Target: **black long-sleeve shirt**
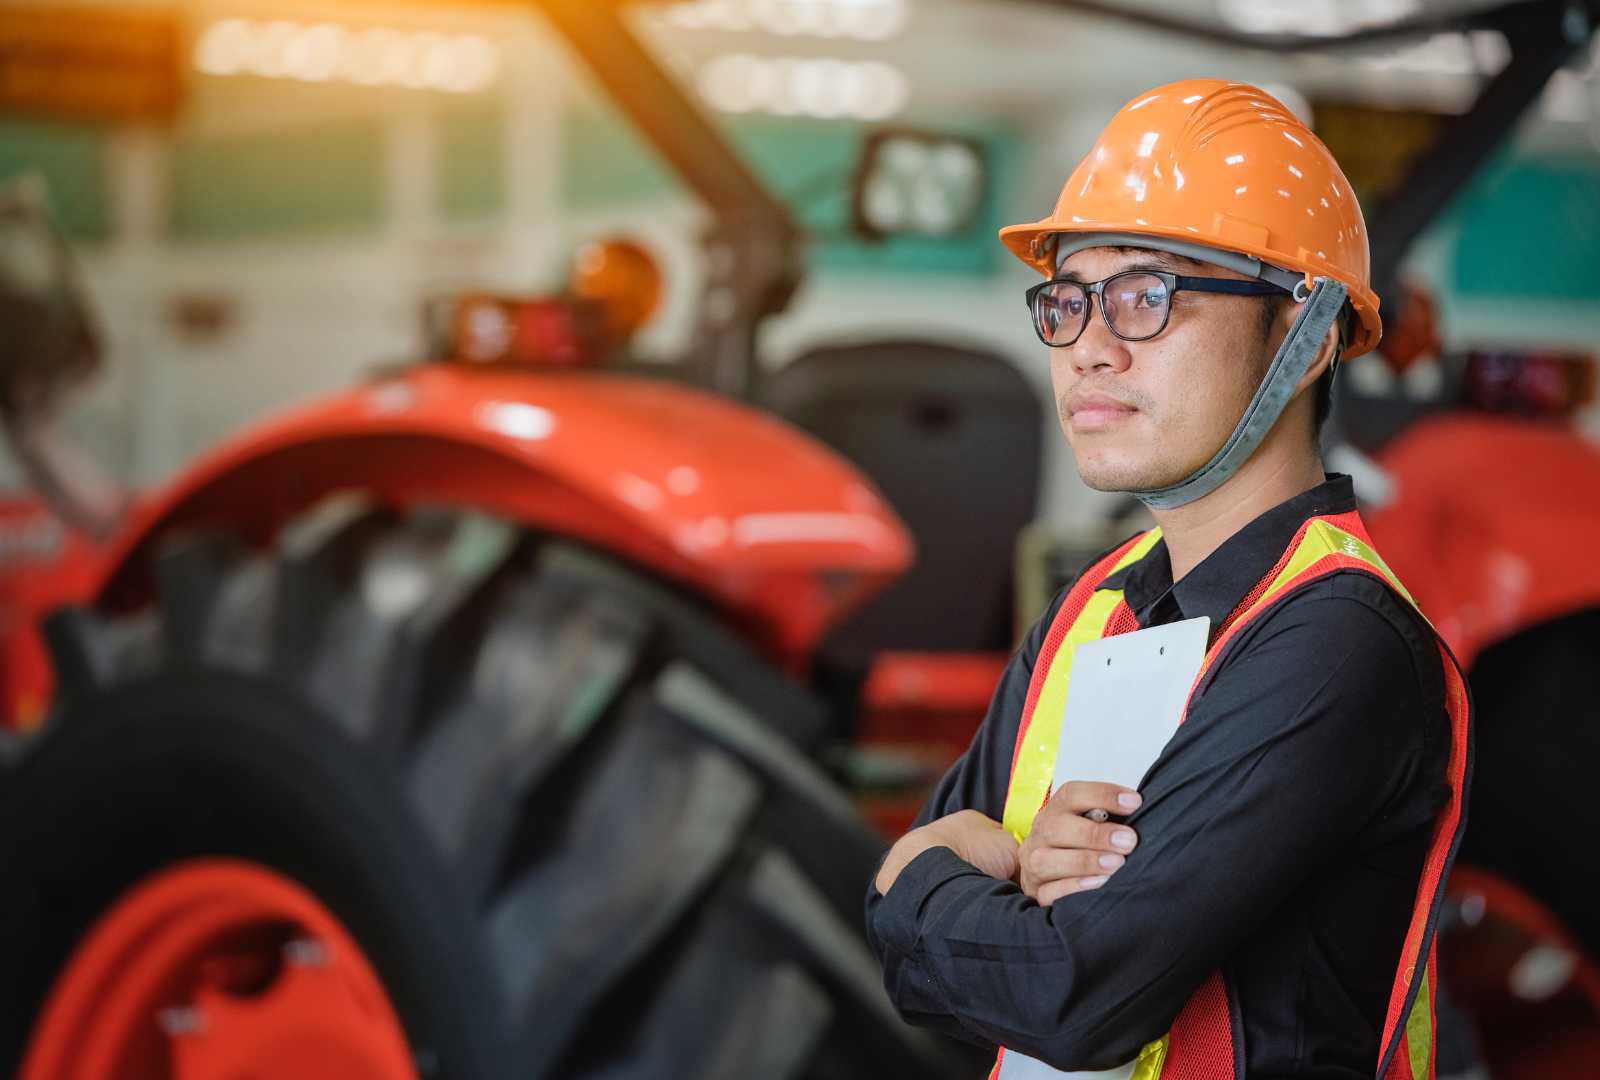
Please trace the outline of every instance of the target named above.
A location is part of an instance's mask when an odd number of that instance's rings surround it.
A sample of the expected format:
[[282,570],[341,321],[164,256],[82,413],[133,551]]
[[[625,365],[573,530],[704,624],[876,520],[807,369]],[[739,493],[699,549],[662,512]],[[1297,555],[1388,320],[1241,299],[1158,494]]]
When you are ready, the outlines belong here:
[[[1105,885],[1040,908],[1012,883],[991,879],[944,847],[923,852],[904,869],[885,897],[868,884],[867,929],[893,1001],[907,1019],[980,1042],[1000,1043],[1063,1069],[1108,1069],[1133,1058],[1144,1044],[1164,1034],[1191,994],[1219,967],[1240,1015],[1249,1078],[1370,1078],[1377,1061],[1382,1025],[1435,816],[1447,798],[1449,735],[1440,658],[1432,634],[1411,607],[1371,576],[1342,570],[1315,581],[1245,627],[1221,655],[1180,727],[1140,785],[1144,803],[1128,820],[1140,843]],[[1121,587],[1142,628],[1205,615],[1216,628],[1275,563],[1307,517],[1354,509],[1350,480],[1337,476],[1255,519],[1174,586],[1164,542],[1102,587]],[[917,824],[968,808],[1001,819],[1014,746],[1033,664],[1064,589],[1012,658],[970,749],[942,780]]]

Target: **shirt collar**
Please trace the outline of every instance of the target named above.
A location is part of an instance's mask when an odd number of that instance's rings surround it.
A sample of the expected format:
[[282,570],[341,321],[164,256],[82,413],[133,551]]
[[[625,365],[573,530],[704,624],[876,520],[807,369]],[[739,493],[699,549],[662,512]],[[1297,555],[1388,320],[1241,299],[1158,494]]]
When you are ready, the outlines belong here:
[[1164,539],[1157,542],[1141,560],[1107,577],[1098,589],[1120,589],[1141,626],[1159,625],[1183,619],[1209,616],[1213,628],[1218,628],[1257,583],[1274,567],[1305,520],[1315,516],[1348,512],[1357,508],[1350,476],[1331,473],[1323,483],[1268,510],[1233,535],[1177,583],[1173,584],[1169,553]]

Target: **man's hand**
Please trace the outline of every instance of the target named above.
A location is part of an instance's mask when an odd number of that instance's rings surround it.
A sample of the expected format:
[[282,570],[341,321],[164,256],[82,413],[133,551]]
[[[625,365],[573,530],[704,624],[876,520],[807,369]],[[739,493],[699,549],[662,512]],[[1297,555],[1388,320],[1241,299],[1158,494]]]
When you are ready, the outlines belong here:
[[1140,805],[1140,796],[1134,791],[1113,784],[1073,781],[1059,787],[1035,817],[1030,834],[1019,849],[1020,885],[1024,893],[1044,907],[1065,896],[1101,886],[1123,863],[1138,841],[1133,829],[1106,822],[1108,815],[1127,815]]
[[934,847],[948,847],[964,860],[996,879],[1009,880],[1015,877],[1018,867],[1018,843],[996,822],[975,810],[964,810],[931,822],[906,834],[892,848],[877,876],[876,885],[880,894],[886,894],[903,869],[922,852]]

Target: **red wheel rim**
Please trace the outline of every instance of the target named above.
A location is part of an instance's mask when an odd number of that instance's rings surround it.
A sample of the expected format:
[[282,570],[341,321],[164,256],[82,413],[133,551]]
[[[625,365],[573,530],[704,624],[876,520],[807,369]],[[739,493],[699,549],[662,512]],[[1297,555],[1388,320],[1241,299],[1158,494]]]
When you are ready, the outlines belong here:
[[369,962],[341,923],[306,889],[273,870],[238,860],[204,859],[180,863],[154,874],[119,897],[81,940],[50,991],[25,1057],[20,1080],[115,1080],[131,1076],[194,1080],[225,1080],[244,1076],[268,1080],[415,1080],[416,1074],[401,1024]]

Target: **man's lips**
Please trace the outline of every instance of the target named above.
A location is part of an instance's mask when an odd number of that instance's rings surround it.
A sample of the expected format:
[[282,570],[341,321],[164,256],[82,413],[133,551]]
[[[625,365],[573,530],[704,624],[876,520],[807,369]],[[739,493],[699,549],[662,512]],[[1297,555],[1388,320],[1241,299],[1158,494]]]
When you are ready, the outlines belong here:
[[1114,423],[1130,416],[1138,410],[1133,406],[1107,394],[1094,392],[1071,395],[1068,400],[1067,414],[1075,427],[1096,427]]

